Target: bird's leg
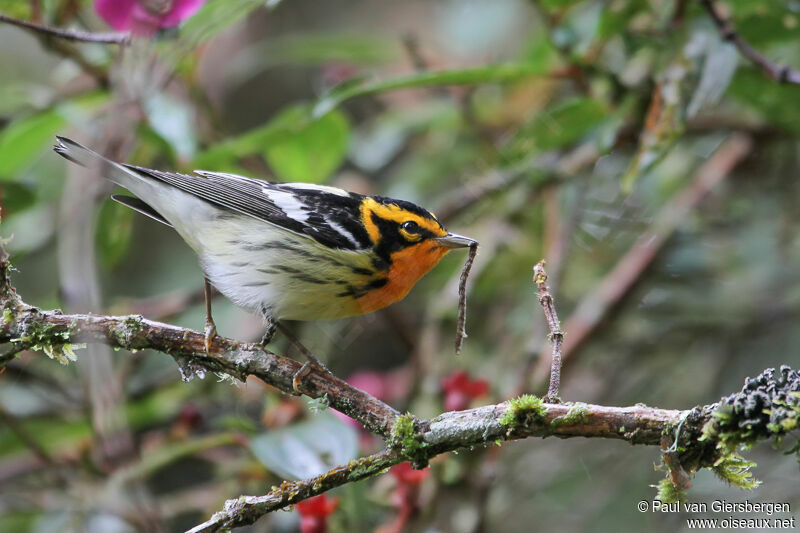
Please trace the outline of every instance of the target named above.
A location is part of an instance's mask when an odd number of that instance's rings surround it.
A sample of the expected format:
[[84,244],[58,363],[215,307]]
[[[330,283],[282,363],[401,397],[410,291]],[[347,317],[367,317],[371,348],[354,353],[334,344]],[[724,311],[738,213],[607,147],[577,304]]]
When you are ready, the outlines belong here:
[[217,334],[216,326],[213,320],[211,312],[211,285],[208,279],[204,277],[204,291],[206,311],[205,331],[205,339],[204,344],[206,352],[210,354],[213,341]]
[[277,321],[265,314],[264,317],[265,317],[266,329],[264,334],[260,342],[263,346],[267,346],[270,342],[274,335],[277,329]]
[[299,394],[303,394],[303,381],[310,373],[313,370],[323,373],[327,373],[332,375],[332,372],[307,349],[299,341],[285,326],[278,321],[274,321],[275,327],[280,330],[283,335],[288,339],[293,346],[307,358],[307,362],[293,375],[292,383],[294,391]]

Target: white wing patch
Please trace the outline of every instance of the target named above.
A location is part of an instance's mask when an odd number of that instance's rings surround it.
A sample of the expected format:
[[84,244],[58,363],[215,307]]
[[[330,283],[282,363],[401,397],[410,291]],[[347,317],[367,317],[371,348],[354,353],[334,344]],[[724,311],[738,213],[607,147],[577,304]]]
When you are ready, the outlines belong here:
[[309,215],[308,211],[303,209],[308,206],[298,200],[296,196],[291,193],[279,190],[263,187],[262,191],[267,197],[289,217],[300,222],[307,222]]
[[342,196],[349,196],[350,193],[342,189],[330,186],[298,182],[281,183],[280,185],[297,189],[310,190],[314,190]]
[[325,217],[325,221],[329,227],[346,238],[349,242],[353,244],[356,249],[361,247],[360,243],[355,239],[351,232],[345,229],[344,227],[327,217]]

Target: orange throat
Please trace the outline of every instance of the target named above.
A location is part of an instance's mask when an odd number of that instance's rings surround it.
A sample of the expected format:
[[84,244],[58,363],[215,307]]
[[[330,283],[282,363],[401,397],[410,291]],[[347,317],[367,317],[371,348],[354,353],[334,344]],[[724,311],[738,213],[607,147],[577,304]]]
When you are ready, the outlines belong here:
[[387,275],[388,281],[384,286],[370,291],[358,299],[358,305],[361,313],[368,313],[385,307],[405,297],[418,280],[437,264],[449,250],[433,241],[425,241],[391,254],[391,267]]

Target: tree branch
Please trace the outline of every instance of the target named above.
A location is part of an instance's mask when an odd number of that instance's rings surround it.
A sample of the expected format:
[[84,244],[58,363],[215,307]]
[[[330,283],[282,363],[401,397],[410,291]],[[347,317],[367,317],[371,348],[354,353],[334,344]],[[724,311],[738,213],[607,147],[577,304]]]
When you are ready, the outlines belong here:
[[[578,437],[594,437],[626,440],[633,444],[659,445],[664,432],[692,413],[698,413],[683,429],[683,435],[698,435],[710,415],[710,410],[683,411],[658,409],[640,405],[628,407],[611,407],[583,404],[540,404],[529,410],[512,401],[463,411],[448,412],[428,421],[420,422],[416,452],[425,459],[453,450],[502,441],[534,437],[558,436],[563,438]],[[210,533],[251,524],[263,515],[325,492],[342,485],[375,476],[392,466],[408,459],[407,450],[386,449],[380,452],[337,467],[321,475],[301,481],[286,481],[264,496],[244,496],[226,501],[224,508],[207,521],[191,529],[186,533]],[[580,409],[580,415],[576,417],[576,409]]]
[[16,19],[0,13],[0,22],[5,22],[36,33],[75,42],[85,42],[103,44],[115,44],[126,45],[130,43],[131,37],[129,33],[95,33],[64,29],[51,27],[32,22]]
[[[120,316],[100,316],[89,314],[64,315],[59,311],[43,311],[23,303],[7,281],[8,261],[3,257],[0,261],[0,307],[3,311],[0,317],[0,343],[25,343],[58,353],[73,343],[98,342],[129,350],[152,349],[166,353],[175,359],[186,379],[191,379],[195,374],[203,376],[206,371],[228,375],[244,381],[251,374],[284,392],[295,395],[291,379],[303,366],[296,361],[265,350],[260,344],[240,342],[217,336],[210,354],[204,351],[204,333],[144,319],[138,315]],[[312,372],[304,379],[304,392],[314,398],[327,398],[330,406],[357,420],[370,431],[384,436],[388,435],[399,412],[381,401],[334,376]]]
[[[660,446],[668,436],[677,455],[671,458],[673,463],[690,474],[701,468],[715,466],[722,455],[731,453],[738,443],[752,443],[756,440],[786,434],[791,428],[777,418],[758,434],[750,431],[743,437],[738,434],[735,406],[751,400],[748,395],[774,396],[781,405],[787,405],[792,391],[800,390],[800,375],[782,366],[779,378],[771,368],[755,380],[748,380],[742,392],[723,400],[723,404],[733,406],[732,414],[715,416],[720,403],[688,410],[666,410],[638,404],[630,407],[616,407],[574,403],[546,403],[541,399],[526,395],[503,403],[459,411],[447,412],[429,420],[417,420],[411,414],[401,415],[391,407],[330,374],[310,373],[303,383],[312,398],[326,397],[332,407],[360,421],[364,426],[386,438],[387,448],[378,453],[335,468],[321,475],[301,481],[286,481],[264,496],[243,496],[225,503],[225,507],[208,521],[193,528],[191,533],[208,533],[252,523],[265,514],[345,484],[378,475],[394,464],[407,460],[419,468],[435,456],[454,450],[531,437],[580,437],[624,440],[634,444]],[[209,354],[204,350],[204,333],[130,316],[120,317],[85,314],[64,315],[59,310],[43,311],[24,303],[8,282],[9,262],[0,244],[0,344],[26,342],[52,356],[72,356],[68,343],[90,341],[132,350],[150,348],[167,353],[175,359],[185,376],[202,375],[208,370],[244,380],[248,375],[254,375],[284,392],[293,393],[292,381],[302,364],[262,349],[261,345],[218,338]],[[752,393],[753,383],[761,384],[759,389]],[[774,409],[769,416],[779,416]]]
[[708,13],[717,27],[722,38],[736,46],[739,52],[765,73],[769,77],[773,80],[782,83],[800,84],[800,71],[792,69],[787,65],[777,65],[764,56],[743,39],[736,31],[732,23],[724,18],[716,8],[712,0],[701,0],[701,3]]

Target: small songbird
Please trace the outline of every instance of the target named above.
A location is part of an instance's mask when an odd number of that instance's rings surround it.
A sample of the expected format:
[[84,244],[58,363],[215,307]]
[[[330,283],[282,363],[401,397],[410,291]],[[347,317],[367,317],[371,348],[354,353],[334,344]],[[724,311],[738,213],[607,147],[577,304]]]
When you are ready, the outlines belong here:
[[113,195],[114,200],[175,229],[197,254],[205,276],[206,316],[206,347],[209,351],[217,330],[211,316],[209,283],[235,304],[263,315],[268,327],[262,343],[268,343],[281,319],[306,321],[336,319],[369,313],[387,306],[405,297],[414,284],[453,248],[476,247],[477,241],[448,232],[431,212],[412,203],[379,196],[367,196],[324,185],[272,182],[225,173],[196,170],[194,175],[160,171],[114,162],[65,137],[58,137],[54,150],[60,155],[99,174],[132,192],[136,197]]

